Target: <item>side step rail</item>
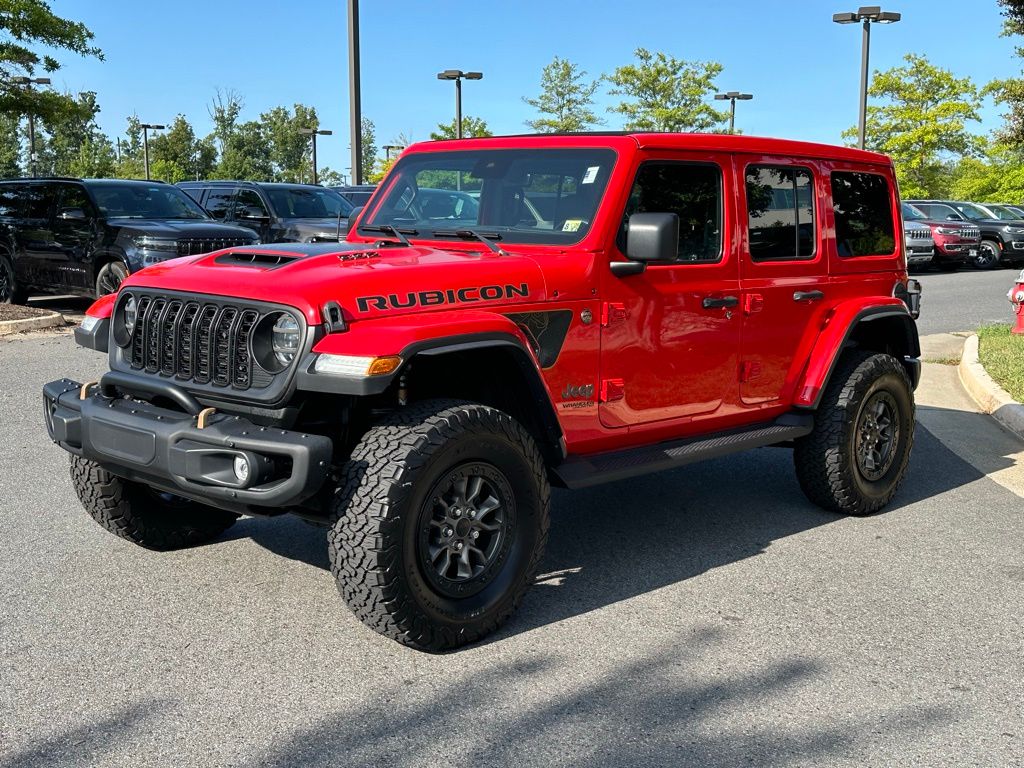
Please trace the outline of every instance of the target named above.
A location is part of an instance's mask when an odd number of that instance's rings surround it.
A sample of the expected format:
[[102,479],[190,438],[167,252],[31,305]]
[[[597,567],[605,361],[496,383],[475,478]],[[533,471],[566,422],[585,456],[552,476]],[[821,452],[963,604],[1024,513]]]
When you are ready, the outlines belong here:
[[814,416],[809,413],[793,413],[784,415],[772,422],[738,429],[619,451],[583,456],[571,457],[554,469],[554,473],[570,489],[582,488],[673,468],[754,448],[767,446],[802,437],[812,432]]

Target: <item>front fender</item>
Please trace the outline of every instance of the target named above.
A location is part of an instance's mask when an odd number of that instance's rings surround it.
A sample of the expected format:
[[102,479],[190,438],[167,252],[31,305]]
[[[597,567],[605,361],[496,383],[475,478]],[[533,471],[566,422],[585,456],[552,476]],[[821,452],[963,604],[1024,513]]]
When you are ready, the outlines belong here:
[[834,308],[827,317],[796,389],[795,406],[806,408],[816,408],[831,375],[843,351],[848,345],[858,325],[886,318],[896,317],[904,319],[909,329],[907,338],[904,343],[907,357],[917,358],[920,354],[916,325],[903,301],[894,297],[873,297],[868,299],[847,301]]
[[[540,376],[540,369],[536,354],[522,329],[504,315],[483,311],[459,310],[365,320],[352,324],[348,330],[324,336],[300,364],[298,375],[298,389],[358,395],[378,394],[384,391],[417,354],[432,354],[480,346],[511,345],[522,351]],[[314,368],[317,356],[322,354],[369,358],[399,356],[402,360],[400,367],[390,374],[354,377],[315,373]]]

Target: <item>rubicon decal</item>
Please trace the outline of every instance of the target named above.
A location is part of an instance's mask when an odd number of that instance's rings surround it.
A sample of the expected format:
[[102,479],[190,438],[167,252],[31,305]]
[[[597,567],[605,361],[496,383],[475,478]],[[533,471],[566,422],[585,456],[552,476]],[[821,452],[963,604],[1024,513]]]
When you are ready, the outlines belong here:
[[396,294],[365,296],[356,298],[358,310],[363,313],[373,309],[381,310],[487,301],[494,301],[502,299],[525,298],[529,296],[529,284],[521,283],[517,285],[509,284],[466,287],[455,289],[431,290]]

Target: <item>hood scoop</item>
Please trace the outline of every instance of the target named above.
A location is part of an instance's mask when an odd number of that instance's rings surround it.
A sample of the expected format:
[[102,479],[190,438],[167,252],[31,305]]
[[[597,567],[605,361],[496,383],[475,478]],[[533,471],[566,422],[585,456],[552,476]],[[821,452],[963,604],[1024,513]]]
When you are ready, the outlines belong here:
[[237,266],[268,269],[280,267],[302,258],[302,256],[289,254],[246,251],[234,251],[219,255],[214,260],[215,264],[227,266]]

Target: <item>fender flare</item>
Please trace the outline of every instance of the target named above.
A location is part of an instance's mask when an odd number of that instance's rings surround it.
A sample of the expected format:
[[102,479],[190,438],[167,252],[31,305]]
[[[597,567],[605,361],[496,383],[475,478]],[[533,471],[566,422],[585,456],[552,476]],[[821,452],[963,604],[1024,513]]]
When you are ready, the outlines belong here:
[[[369,396],[383,393],[396,382],[417,358],[488,349],[499,349],[510,355],[522,373],[546,440],[564,454],[561,428],[536,355],[529,339],[518,325],[503,315],[495,312],[458,310],[449,312],[437,312],[361,321],[350,326],[348,330],[324,336],[300,362],[296,376],[296,387],[300,390],[355,396]],[[318,354],[331,354],[376,357],[399,355],[403,361],[395,371],[387,375],[354,377],[315,373],[314,366]]]
[[808,363],[796,387],[794,402],[795,407],[814,410],[818,408],[820,401],[843,352],[851,345],[854,333],[861,325],[882,319],[895,317],[901,320],[906,335],[904,341],[906,351],[903,361],[915,389],[920,373],[919,357],[920,353],[919,338],[916,324],[905,304],[900,300],[894,298],[883,303],[870,306],[848,307],[841,305],[834,310],[813,349]]

